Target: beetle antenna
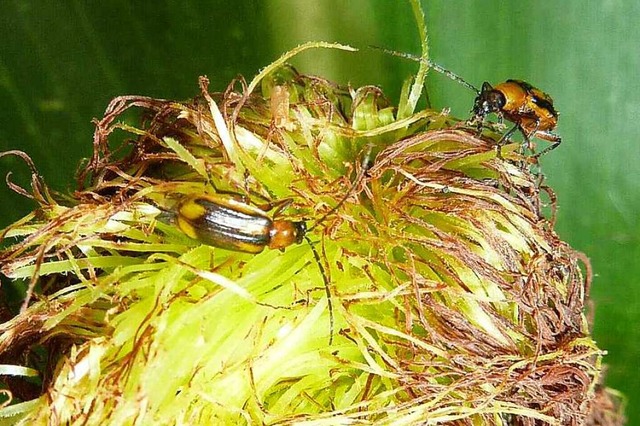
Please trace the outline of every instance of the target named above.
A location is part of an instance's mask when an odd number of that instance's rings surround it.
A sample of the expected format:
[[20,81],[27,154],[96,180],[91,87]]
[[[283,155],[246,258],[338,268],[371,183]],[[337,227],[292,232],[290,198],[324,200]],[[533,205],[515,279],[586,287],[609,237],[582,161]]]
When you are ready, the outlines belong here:
[[330,322],[330,334],[329,345],[333,343],[334,327],[334,312],[329,280],[325,269],[323,265],[319,254],[310,238],[307,234],[314,229],[328,217],[341,207],[344,202],[351,196],[354,190],[361,182],[366,172],[370,167],[370,156],[374,145],[370,144],[365,148],[366,152],[362,159],[358,173],[352,185],[347,192],[339,202],[318,220],[303,234],[303,238],[308,242],[321,274],[324,284],[327,300]]
[[366,148],[365,147],[366,152],[360,164],[360,169],[353,183],[345,195],[339,200],[337,204],[326,213],[311,226],[306,232],[310,232],[314,229],[321,223],[329,216],[339,209],[353,193],[355,189],[361,182],[364,177],[366,172],[370,167],[370,157],[373,147],[370,143]]
[[372,45],[371,48],[375,49],[380,50],[385,53],[395,56],[419,62],[426,62],[429,67],[442,74],[459,83],[478,94],[481,93],[479,89],[469,83],[461,77],[436,63],[428,59],[423,58],[419,56],[407,53],[400,52]]
[[321,259],[318,252],[309,237],[305,233],[304,237],[311,249],[321,274],[324,284],[329,314],[330,324],[330,334],[329,345],[332,345],[333,341],[334,329],[334,314],[332,298],[329,281],[324,267],[322,264]]
[[340,199],[338,203],[319,219],[303,234],[303,238],[306,240],[310,247],[319,269],[323,280],[327,299],[330,321],[330,336],[329,345],[333,343],[334,327],[334,312],[329,280],[325,269],[323,265],[319,254],[310,238],[307,234],[314,229],[328,217],[341,207],[344,202],[350,197],[355,189],[360,183],[364,177],[366,172],[370,167],[370,156],[373,148],[373,144],[368,144],[365,149],[365,154],[360,164],[360,169],[353,183],[345,195]]

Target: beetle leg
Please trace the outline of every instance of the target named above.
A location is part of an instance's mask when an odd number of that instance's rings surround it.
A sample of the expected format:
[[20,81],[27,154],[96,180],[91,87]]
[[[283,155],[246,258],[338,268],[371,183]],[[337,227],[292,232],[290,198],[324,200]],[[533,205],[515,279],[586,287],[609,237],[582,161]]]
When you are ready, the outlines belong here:
[[327,304],[329,316],[330,326],[330,330],[329,345],[332,345],[333,341],[334,329],[334,313],[333,308],[332,295],[330,287],[330,282],[318,252],[314,246],[314,244],[307,235],[304,235],[304,239],[306,240],[310,247],[317,264],[323,280],[327,299]]
[[[531,131],[527,132],[521,127],[524,138],[524,144],[532,153],[533,154],[535,152],[533,143],[531,142],[531,138],[536,137],[540,137],[541,131],[539,131],[540,121],[536,119],[535,122],[535,126]],[[533,157],[536,158],[538,157]]]
[[484,125],[484,119],[476,119],[475,122],[476,120],[475,126],[476,124],[476,133],[477,131],[476,137],[480,138],[482,134],[482,132]]
[[286,198],[275,201],[270,201],[264,204],[255,205],[264,211],[269,211],[275,208],[273,215],[274,217],[276,216],[293,202],[293,199],[289,198]]
[[484,117],[477,114],[474,114],[467,120],[465,124],[470,127],[475,127],[476,131],[476,137],[480,138],[482,133],[482,131],[484,124]]
[[518,124],[516,124],[508,131],[498,140],[496,149],[497,151],[497,155],[496,155],[498,159],[502,160],[504,159],[502,155],[501,149],[507,142],[514,132],[519,129],[522,131],[522,130]]
[[551,132],[548,131],[544,132],[536,132],[535,136],[541,139],[548,140],[552,142],[552,144],[541,151],[533,155],[533,158],[537,159],[541,156],[551,151],[556,148],[560,145],[562,141],[561,137]]

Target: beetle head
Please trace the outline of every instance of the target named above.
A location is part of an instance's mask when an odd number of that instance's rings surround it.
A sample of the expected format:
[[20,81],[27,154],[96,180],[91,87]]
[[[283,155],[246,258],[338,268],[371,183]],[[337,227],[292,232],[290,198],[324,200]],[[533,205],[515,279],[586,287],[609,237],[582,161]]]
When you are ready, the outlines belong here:
[[493,88],[488,82],[483,82],[482,88],[475,101],[472,112],[476,120],[482,121],[486,115],[496,112],[499,113],[506,104],[506,98],[502,92]]
[[307,231],[307,227],[306,222],[302,221],[298,222],[293,222],[294,231],[295,235],[295,241],[298,245],[302,242],[305,235]]

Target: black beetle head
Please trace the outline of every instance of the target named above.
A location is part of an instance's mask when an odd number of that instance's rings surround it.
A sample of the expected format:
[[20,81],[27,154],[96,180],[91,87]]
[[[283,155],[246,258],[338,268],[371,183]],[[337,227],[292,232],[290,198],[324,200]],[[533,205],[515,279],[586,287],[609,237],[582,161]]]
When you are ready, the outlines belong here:
[[487,115],[494,112],[500,112],[506,103],[506,98],[502,92],[493,88],[488,82],[484,82],[482,88],[475,101],[472,112],[476,119],[482,120]]
[[307,231],[307,227],[306,222],[302,221],[299,222],[293,222],[293,224],[295,231],[295,241],[298,245],[302,242]]

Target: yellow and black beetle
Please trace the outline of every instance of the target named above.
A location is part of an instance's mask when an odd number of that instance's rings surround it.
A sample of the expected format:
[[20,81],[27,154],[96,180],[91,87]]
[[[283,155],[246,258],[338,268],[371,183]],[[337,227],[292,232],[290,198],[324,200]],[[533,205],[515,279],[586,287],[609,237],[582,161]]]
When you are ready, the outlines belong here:
[[190,237],[208,245],[229,250],[256,254],[262,252],[264,248],[277,249],[282,249],[295,243],[301,243],[307,231],[306,223],[302,221],[295,221],[272,219],[261,209],[229,196],[200,194],[187,197],[178,204],[176,211],[176,223],[179,229]]
[[535,137],[554,143],[533,156],[536,158],[556,148],[561,142],[561,138],[551,131],[557,126],[558,114],[554,107],[552,97],[524,81],[511,79],[492,87],[488,82],[484,82],[475,100],[472,112],[474,115],[473,120],[483,123],[487,114],[494,113],[516,124],[502,139],[507,139],[517,127],[522,133],[526,141],[531,137]]
[[[493,113],[512,122],[515,126],[502,137],[498,145],[500,147],[503,141],[507,140],[516,129],[520,130],[528,146],[529,138],[534,137],[552,142],[550,146],[535,154],[532,158],[537,158],[556,148],[561,142],[561,137],[552,132],[558,124],[558,114],[553,105],[553,100],[549,95],[526,82],[520,80],[510,79],[493,87],[488,81],[483,83],[481,91],[456,74],[431,61],[427,61],[428,66],[477,93],[472,111],[473,116],[470,122],[482,125],[489,114]],[[409,54],[380,48],[383,52],[423,63],[423,58]]]

